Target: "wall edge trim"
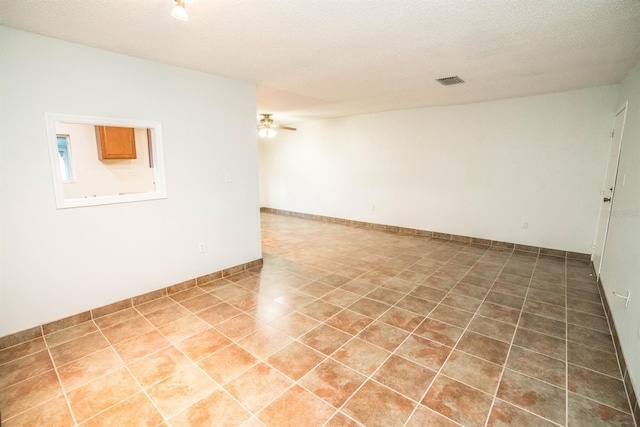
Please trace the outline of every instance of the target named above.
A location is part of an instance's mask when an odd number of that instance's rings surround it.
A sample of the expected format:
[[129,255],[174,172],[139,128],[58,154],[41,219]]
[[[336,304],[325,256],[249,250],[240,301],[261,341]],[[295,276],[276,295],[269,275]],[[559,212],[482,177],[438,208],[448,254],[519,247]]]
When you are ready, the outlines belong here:
[[591,261],[591,254],[581,253],[554,249],[493,240],[426,230],[408,228],[391,225],[373,223],[320,215],[277,209],[266,207],[261,207],[260,210],[262,212],[295,217],[319,221],[335,223],[348,226],[372,229],[385,232],[424,237],[467,243],[477,244],[502,249],[511,249],[517,251],[533,253],[550,256],[587,261]]
[[43,338],[47,335],[76,325],[81,323],[115,313],[135,306],[197,286],[203,285],[244,271],[263,266],[263,257],[255,260],[214,272],[185,281],[112,303],[37,326],[0,337],[0,350],[15,346],[34,339]]

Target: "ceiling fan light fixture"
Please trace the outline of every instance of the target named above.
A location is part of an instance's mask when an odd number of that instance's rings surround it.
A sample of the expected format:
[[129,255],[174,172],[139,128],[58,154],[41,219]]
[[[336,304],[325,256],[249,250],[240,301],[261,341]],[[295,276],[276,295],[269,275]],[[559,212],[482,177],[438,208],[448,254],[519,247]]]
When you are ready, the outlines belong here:
[[277,133],[274,129],[268,128],[261,128],[258,134],[261,137],[271,138],[277,135]]
[[271,138],[277,135],[275,128],[280,129],[294,131],[297,129],[292,127],[291,127],[273,123],[272,114],[260,114],[262,117],[259,122],[258,127],[258,135],[261,137]]
[[185,2],[182,0],[176,0],[177,5],[173,8],[171,15],[175,18],[182,21],[186,21],[188,20],[188,16],[186,10],[184,6]]

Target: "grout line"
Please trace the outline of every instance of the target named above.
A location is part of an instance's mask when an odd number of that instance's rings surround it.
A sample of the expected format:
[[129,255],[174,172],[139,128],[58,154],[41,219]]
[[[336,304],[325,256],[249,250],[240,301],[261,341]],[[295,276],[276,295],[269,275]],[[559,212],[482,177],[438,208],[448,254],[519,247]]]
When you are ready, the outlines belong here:
[[[480,309],[486,300],[487,297],[491,291],[501,273],[508,262],[512,255],[512,253],[504,263],[500,271],[493,280],[491,287],[487,288],[487,292],[472,317],[467,324],[461,333],[456,342],[451,348],[451,350],[444,361],[439,368],[434,377],[431,381],[429,385],[425,390],[420,398],[419,402],[422,402],[428,393],[436,379],[441,375],[442,370],[449,360],[451,356],[456,350],[458,344],[462,338],[466,333],[469,329],[468,328],[471,323],[473,319]],[[486,252],[476,261],[477,262],[468,268],[466,275],[472,270],[474,266],[478,264]],[[418,407],[417,405],[413,411],[409,418],[405,421],[405,426],[415,413]],[[441,413],[436,411],[437,413],[446,418],[452,420],[452,418],[448,417]],[[447,294],[443,299],[447,297],[455,288],[455,285]],[[486,414],[488,418],[491,411],[491,408],[489,408],[489,412]],[[497,391],[497,385],[496,387],[496,393]],[[506,358],[505,363],[506,365]],[[457,282],[460,283],[460,281]],[[515,336],[515,330],[514,333]],[[498,383],[499,386],[499,380]]]
[[337,411],[321,426],[326,427],[329,422],[337,415],[339,414],[355,423],[358,426],[362,426],[364,427],[364,425],[350,416],[343,412],[339,410],[335,410]]
[[[157,411],[164,421],[168,423],[168,420],[160,410],[154,401],[147,392],[144,387],[130,369],[128,364],[124,360],[116,350],[114,346],[107,338],[104,334],[101,328],[98,328],[103,337],[109,344],[109,346],[112,350],[122,362],[125,368],[129,374],[140,388],[141,392],[146,396],[149,401]],[[124,399],[107,408],[106,408],[98,413],[94,414],[91,418],[95,417],[99,414],[104,412],[120,403],[126,399]],[[159,333],[164,336],[150,321],[134,308],[138,313],[140,315]],[[128,396],[127,399],[132,397],[133,396]],[[168,340],[170,343],[172,342]]]
[[[499,389],[509,360],[512,347],[516,337],[520,321],[522,317],[523,312],[521,309],[516,324],[514,334],[509,345],[507,353],[503,367],[498,379],[498,385],[494,394],[492,402],[490,406],[484,426],[487,427],[496,400],[498,396]],[[525,301],[531,288],[530,289],[531,282],[540,258],[539,254],[535,262],[531,278],[527,287],[527,292],[525,295]]]
[[543,417],[529,410],[515,405],[501,398],[497,397],[496,396],[496,400],[499,401],[503,402],[508,405],[516,408],[534,416],[537,418],[541,418],[547,422],[557,426],[564,427],[563,425],[556,422]]
[[[23,411],[15,413],[8,418],[4,418],[1,420],[5,422],[14,421],[18,417],[40,406],[43,406],[48,403],[60,397],[64,398],[70,413],[72,420],[74,420],[72,411],[69,406],[69,404],[64,395],[64,393],[60,394],[62,395],[57,395],[53,397],[43,401],[34,406],[29,407]],[[50,371],[45,371],[40,375],[46,373]],[[53,371],[53,369],[50,370]]]
[[[61,391],[66,402],[73,422],[76,427],[78,424],[75,414],[71,406],[70,400],[61,380],[58,370],[58,367],[51,353],[51,348],[45,339],[46,348],[48,352],[58,380]],[[93,323],[93,318],[89,320]],[[97,327],[94,322],[95,327]],[[44,334],[43,337],[44,339]]]
[[[390,354],[386,358],[370,375],[364,377],[367,377],[360,386],[352,393],[348,399],[344,401],[338,410],[340,412],[342,412],[342,408],[349,402],[368,381],[373,381],[390,390],[412,401],[416,401],[414,399],[407,396],[385,385],[380,383],[376,380],[372,378],[388,360],[394,355],[396,355],[396,350],[402,346],[409,338],[413,333],[422,323],[421,321],[419,324],[410,331],[409,331],[390,325],[388,325],[404,332],[409,332],[406,338],[392,351],[391,352],[368,341],[358,338],[369,344],[382,349]],[[393,304],[389,304],[385,303],[383,304],[389,305],[389,308],[380,313],[376,318],[371,318],[370,316],[359,313],[358,314],[362,315],[369,318],[374,319],[371,323],[354,335],[347,341],[333,352],[326,358],[331,358],[331,360],[341,364],[356,372],[362,375],[364,374],[347,365],[338,360],[331,357],[348,344],[360,335],[361,332],[372,324],[377,321],[393,308],[403,309],[397,306],[397,304],[402,298]],[[365,297],[376,290],[383,288],[388,289],[383,287],[384,284],[396,276],[393,276],[378,285],[368,293],[364,296],[360,296],[360,299]],[[416,314],[426,319],[428,316],[439,304],[436,304],[432,310],[426,316],[418,313],[407,310],[411,313]],[[409,269],[412,265],[416,265],[417,261],[402,270],[405,271]],[[412,291],[416,289],[420,284],[416,283]],[[417,401],[416,409],[421,401]],[[409,295],[409,292],[404,293],[405,296]],[[326,320],[321,323],[323,324],[329,319],[324,319]],[[472,268],[468,267],[467,272]],[[358,277],[362,277],[365,273]],[[421,366],[419,363],[413,362]],[[413,412],[412,413],[408,419],[410,419]],[[430,370],[432,369],[427,368],[423,366],[425,368]],[[430,274],[427,278],[432,276]],[[437,344],[442,345],[441,342]],[[452,291],[450,290],[447,294]],[[376,300],[374,301],[381,302]],[[381,321],[382,323],[386,323]],[[403,357],[399,355],[398,356]]]
[[615,411],[628,415],[630,415],[633,419],[633,415],[631,412],[619,409],[612,406],[610,404],[604,403],[598,400],[591,397],[585,396],[584,395],[577,392],[572,391],[568,390],[568,394],[572,393],[573,394],[590,401],[614,410]]

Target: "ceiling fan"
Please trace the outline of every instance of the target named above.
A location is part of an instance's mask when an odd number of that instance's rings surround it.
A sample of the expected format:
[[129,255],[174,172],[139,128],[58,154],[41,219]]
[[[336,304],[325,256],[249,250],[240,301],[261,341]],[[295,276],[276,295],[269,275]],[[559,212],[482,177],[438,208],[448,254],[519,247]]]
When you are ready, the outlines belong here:
[[270,138],[276,135],[277,133],[275,129],[279,129],[295,131],[296,128],[286,126],[273,123],[272,114],[261,114],[260,124],[258,126],[259,132],[259,136],[264,137]]

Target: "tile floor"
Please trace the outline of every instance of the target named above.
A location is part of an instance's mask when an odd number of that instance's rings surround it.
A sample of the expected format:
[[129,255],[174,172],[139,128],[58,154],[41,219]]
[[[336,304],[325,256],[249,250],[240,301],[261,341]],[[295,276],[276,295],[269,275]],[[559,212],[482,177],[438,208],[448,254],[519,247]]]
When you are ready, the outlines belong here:
[[0,405],[4,426],[208,426],[213,425],[328,426],[634,426],[597,287],[588,263],[453,242],[386,233],[263,213],[264,267],[229,277],[97,319],[0,351]]

